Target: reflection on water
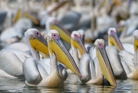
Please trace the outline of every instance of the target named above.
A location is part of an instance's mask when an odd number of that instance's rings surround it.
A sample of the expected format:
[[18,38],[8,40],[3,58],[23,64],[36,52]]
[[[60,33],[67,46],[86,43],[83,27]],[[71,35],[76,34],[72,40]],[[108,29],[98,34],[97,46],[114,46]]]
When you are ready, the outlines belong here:
[[110,86],[106,86],[92,85],[85,85],[84,83],[84,85],[73,83],[75,84],[71,83],[70,83],[66,81],[65,84],[64,88],[56,89],[58,88],[53,88],[37,87],[30,87],[26,86],[23,79],[14,79],[4,78],[0,78],[0,93],[16,93],[14,92],[19,93],[23,93],[21,92],[26,93],[68,93],[72,92],[79,93],[104,93],[102,92],[107,93],[119,93],[117,92],[126,93],[138,93],[138,81],[130,80],[123,81],[117,80],[117,87]]

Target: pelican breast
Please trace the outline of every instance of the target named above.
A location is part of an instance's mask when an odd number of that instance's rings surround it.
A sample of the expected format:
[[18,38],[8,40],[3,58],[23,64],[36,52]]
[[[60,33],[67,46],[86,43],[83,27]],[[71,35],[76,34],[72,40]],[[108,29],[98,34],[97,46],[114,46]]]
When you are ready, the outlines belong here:
[[123,70],[121,64],[120,63],[120,59],[118,53],[118,52],[115,47],[110,46],[106,46],[106,51],[109,59],[111,63],[111,64],[114,74],[115,75],[119,76]]
[[121,58],[124,62],[126,62],[132,72],[134,69],[134,55],[124,50],[122,52],[121,50],[119,54]]

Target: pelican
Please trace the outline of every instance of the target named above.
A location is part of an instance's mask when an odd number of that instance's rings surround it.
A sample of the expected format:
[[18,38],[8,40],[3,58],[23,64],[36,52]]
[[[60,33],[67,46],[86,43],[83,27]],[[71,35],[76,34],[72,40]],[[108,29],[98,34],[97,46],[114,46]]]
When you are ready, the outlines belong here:
[[122,64],[124,68],[126,73],[127,73],[127,75],[133,70],[134,64],[133,63],[134,57],[133,53],[134,55],[134,49],[133,51],[134,47],[133,49],[132,45],[126,44],[122,44],[119,39],[116,33],[116,32],[115,28],[110,28],[108,32],[108,42],[109,46],[115,46],[119,52],[118,52],[120,56]]
[[100,39],[97,39],[94,44],[96,48],[96,56],[99,64],[100,66],[100,70],[101,68],[102,73],[107,80],[108,80],[111,85],[116,86],[116,82],[114,77],[114,73],[111,66],[110,62],[105,49],[104,40]]
[[[48,32],[47,38],[48,48],[50,59],[51,69],[50,74],[47,73],[45,69],[48,67],[46,67],[42,68],[40,64],[41,62],[34,59],[35,58],[30,58],[26,59],[23,65],[23,71],[25,75],[26,83],[29,86],[44,86],[52,88],[59,87],[63,87],[64,85],[63,79],[61,77],[59,73],[59,72],[57,64],[57,60],[55,59],[61,60],[58,62],[60,62],[69,68],[75,73],[81,77],[81,75],[78,68],[73,59],[67,50],[62,43],[60,39],[59,33],[55,30],[52,30]],[[33,40],[33,37],[31,37],[27,39]],[[30,73],[31,71],[31,75]]]
[[[83,82],[83,83],[88,81],[92,78],[95,78],[95,75],[93,62],[90,56],[87,52],[82,42],[82,38],[80,34],[81,33],[77,31],[73,31],[71,35],[71,43],[72,51],[72,55],[76,63],[80,69],[81,75],[82,73],[82,78],[80,78],[81,82]],[[80,54],[80,61],[79,58],[79,52]]]

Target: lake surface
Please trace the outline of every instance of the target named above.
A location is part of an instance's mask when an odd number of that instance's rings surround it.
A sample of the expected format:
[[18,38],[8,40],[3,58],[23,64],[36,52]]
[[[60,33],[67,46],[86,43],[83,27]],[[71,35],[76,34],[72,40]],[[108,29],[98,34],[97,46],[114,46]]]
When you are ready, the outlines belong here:
[[[73,92],[74,93],[133,93],[131,92],[136,93],[138,93],[138,81],[130,80],[129,79],[124,81],[117,80],[117,87],[109,86],[93,85],[81,85],[79,84],[65,81],[65,87],[63,88],[55,88],[51,89],[53,88],[37,87],[30,87],[26,86],[24,81],[23,79],[19,79],[15,78],[16,79],[4,78],[0,78],[0,93],[69,93]],[[74,80],[74,78],[71,79]]]

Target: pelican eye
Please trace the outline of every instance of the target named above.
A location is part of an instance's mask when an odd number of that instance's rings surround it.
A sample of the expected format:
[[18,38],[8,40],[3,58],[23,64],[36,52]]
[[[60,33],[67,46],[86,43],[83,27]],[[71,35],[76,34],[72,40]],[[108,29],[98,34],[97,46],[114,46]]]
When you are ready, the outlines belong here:
[[52,38],[54,39],[58,39],[59,38],[58,34],[52,34]]
[[35,32],[34,34],[39,37],[42,35],[38,32]]
[[111,35],[115,34],[115,32],[116,31],[112,30],[110,32]]
[[74,34],[74,38],[77,39],[80,37],[76,34]]
[[102,44],[101,43],[98,44],[101,48]]
[[56,20],[54,20],[54,23],[58,23],[58,21]]
[[98,45],[99,48],[104,48],[104,45],[103,44],[99,42]]

